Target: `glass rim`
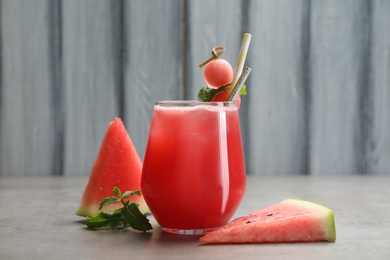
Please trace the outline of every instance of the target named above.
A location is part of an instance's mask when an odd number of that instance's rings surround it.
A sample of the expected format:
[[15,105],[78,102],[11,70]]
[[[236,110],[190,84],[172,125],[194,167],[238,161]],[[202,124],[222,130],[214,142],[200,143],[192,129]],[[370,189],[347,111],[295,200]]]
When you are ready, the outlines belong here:
[[155,102],[155,106],[156,105],[164,107],[189,107],[202,106],[223,107],[237,107],[237,105],[235,101],[219,101],[205,102],[194,100],[163,100]]

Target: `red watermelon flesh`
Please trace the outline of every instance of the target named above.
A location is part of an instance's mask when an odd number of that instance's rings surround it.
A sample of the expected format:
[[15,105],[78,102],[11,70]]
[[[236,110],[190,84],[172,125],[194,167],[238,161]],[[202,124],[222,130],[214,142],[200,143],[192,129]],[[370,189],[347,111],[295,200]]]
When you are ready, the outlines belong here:
[[[92,166],[89,180],[82,196],[79,208],[76,213],[77,215],[94,217],[99,213],[99,206],[102,199],[110,196],[114,196],[113,189],[116,185],[122,192],[129,191],[140,190],[140,184],[142,169],[142,163],[138,154],[120,118],[115,118],[109,125],[105,135],[102,141],[98,155]],[[147,206],[142,196],[135,195],[128,198],[129,200],[137,202],[142,213],[148,212]],[[106,211],[113,211],[118,208],[124,206],[120,203],[116,203],[102,208]]]
[[336,233],[333,210],[318,204],[302,200],[288,199],[277,204],[255,211],[247,216],[239,217],[228,224],[210,232],[200,238],[200,242],[209,243],[262,243],[293,242],[328,241],[333,242],[336,240]]

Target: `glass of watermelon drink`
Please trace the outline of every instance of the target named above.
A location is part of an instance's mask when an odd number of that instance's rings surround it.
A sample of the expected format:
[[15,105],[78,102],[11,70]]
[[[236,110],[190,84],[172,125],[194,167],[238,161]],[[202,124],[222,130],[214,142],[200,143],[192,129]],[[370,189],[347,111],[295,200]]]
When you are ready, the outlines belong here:
[[165,101],[159,101],[154,107],[147,146],[144,160],[141,184],[141,191],[150,209],[156,220],[162,227],[166,231],[179,234],[202,234],[228,223],[239,205],[244,194],[246,177],[244,158],[239,121],[238,108],[234,102]]

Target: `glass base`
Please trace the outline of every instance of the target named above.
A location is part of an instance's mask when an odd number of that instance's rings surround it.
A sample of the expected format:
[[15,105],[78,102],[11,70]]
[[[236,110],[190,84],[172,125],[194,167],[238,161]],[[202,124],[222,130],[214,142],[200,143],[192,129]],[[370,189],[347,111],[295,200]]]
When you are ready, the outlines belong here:
[[216,228],[204,229],[190,229],[192,230],[179,229],[163,228],[164,231],[175,234],[186,235],[203,235],[215,229]]

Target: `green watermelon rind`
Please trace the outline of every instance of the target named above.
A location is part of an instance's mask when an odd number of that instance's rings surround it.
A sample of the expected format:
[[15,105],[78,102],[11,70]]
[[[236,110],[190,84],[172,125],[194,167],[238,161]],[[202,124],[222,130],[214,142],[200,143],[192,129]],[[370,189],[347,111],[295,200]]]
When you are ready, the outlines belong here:
[[322,220],[324,224],[323,231],[325,234],[325,240],[331,242],[335,242],[336,240],[336,227],[334,217],[334,213],[331,209],[319,204],[312,202],[304,200],[294,199],[290,198],[290,199],[283,200],[282,203],[292,203],[300,205],[304,207],[310,207],[311,209],[315,208],[324,212],[324,216]]
[[[94,217],[104,210],[110,212],[124,206],[120,203],[112,204],[100,210],[98,209],[102,199],[113,195],[113,189],[116,185],[123,192],[130,190],[134,191],[140,189],[140,178],[142,171],[142,162],[124,125],[120,118],[115,118],[109,125],[103,138],[96,158],[92,166],[88,182],[82,195],[79,206],[75,213],[80,216],[87,217]],[[140,211],[145,215],[150,212],[146,203],[143,197],[135,195],[126,199],[138,203]],[[122,156],[127,156],[123,161]]]
[[[79,216],[86,217],[92,217],[96,216],[102,211],[113,212],[117,209],[123,207],[123,206],[120,202],[109,205],[105,207],[101,210],[99,210],[99,204],[97,201],[96,203],[89,205],[81,205],[78,209],[75,214]],[[145,201],[142,196],[142,199],[136,199],[138,200],[130,199],[128,200],[133,201],[139,204],[139,210],[140,210],[142,214],[147,214],[151,213]]]
[[295,199],[287,199],[283,201],[255,211],[246,216],[238,217],[226,225],[216,229],[208,233],[200,238],[200,242],[204,243],[219,244],[252,243],[266,243],[303,242],[326,241],[332,242],[336,241],[336,230],[333,210],[319,204],[308,201]]

